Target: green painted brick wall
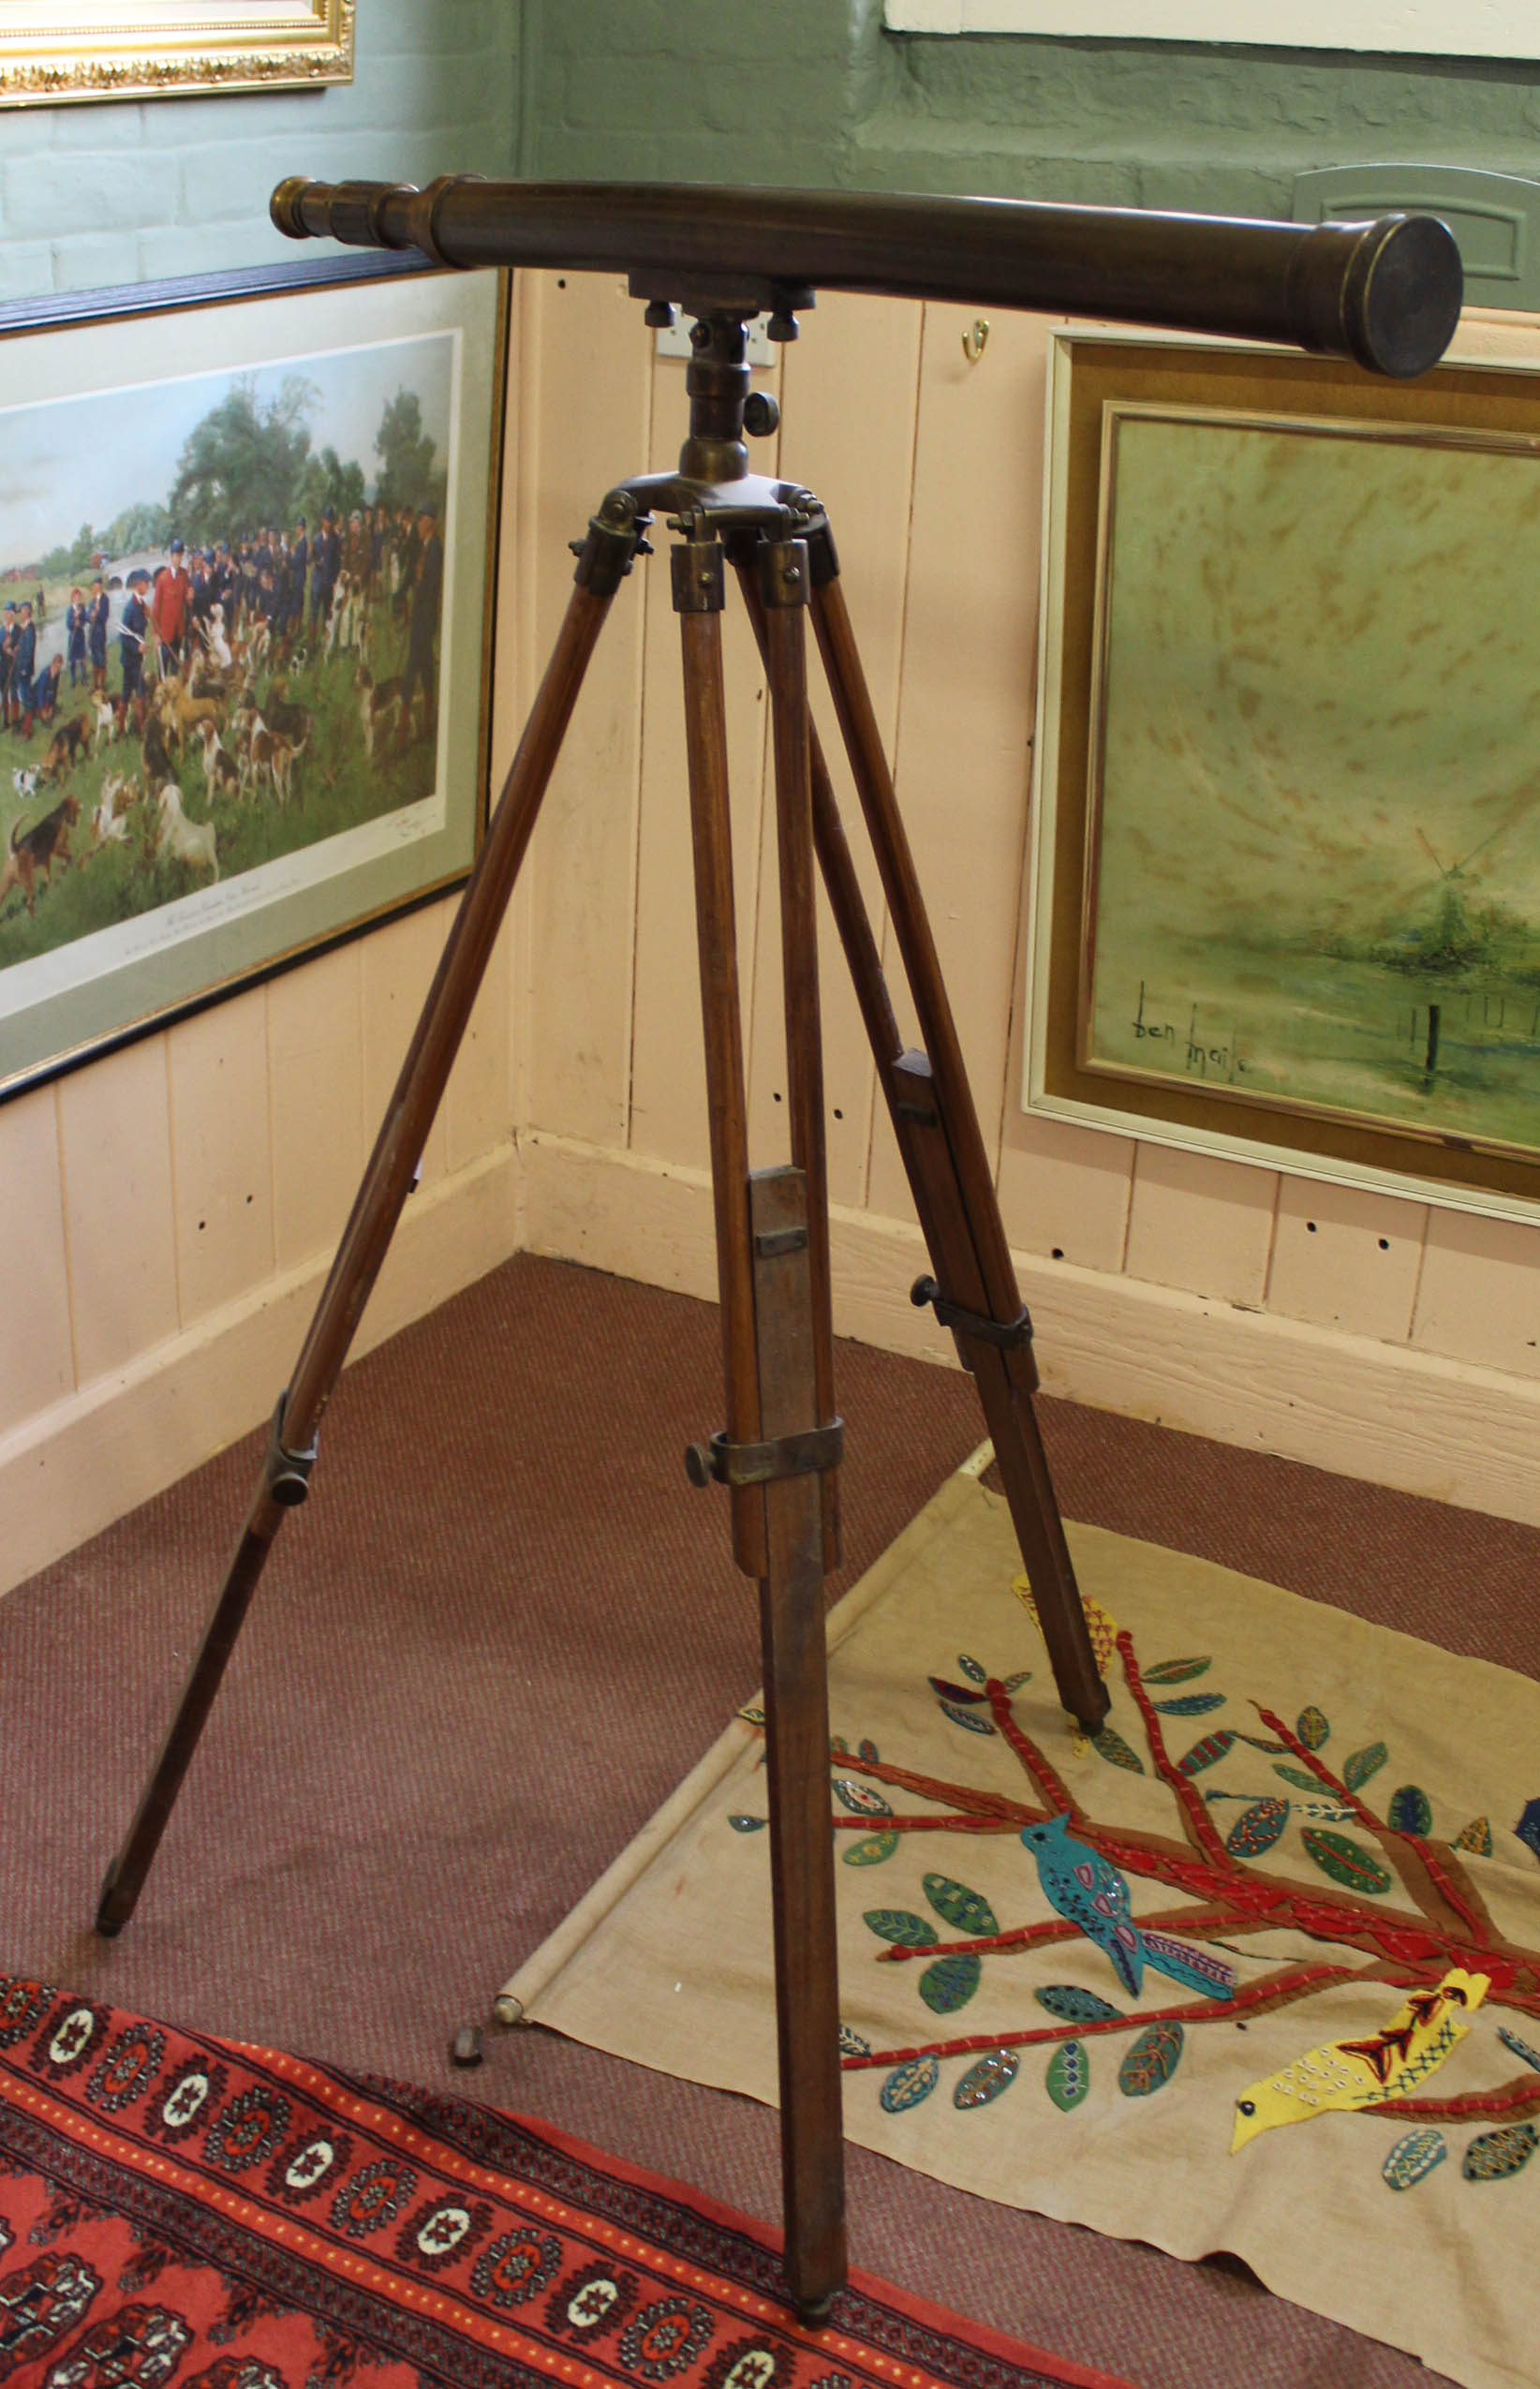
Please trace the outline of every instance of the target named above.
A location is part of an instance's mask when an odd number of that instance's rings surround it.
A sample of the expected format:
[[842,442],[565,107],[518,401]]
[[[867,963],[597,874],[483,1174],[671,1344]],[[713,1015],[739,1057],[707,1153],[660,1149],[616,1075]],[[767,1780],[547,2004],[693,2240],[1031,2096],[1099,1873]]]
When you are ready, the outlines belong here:
[[425,179],[439,171],[512,172],[518,146],[519,0],[359,0],[354,81],[308,92],[179,97],[139,104],[93,102],[0,111],[0,300],[246,265],[301,254],[273,230],[266,212],[270,189],[285,173]]
[[881,0],[526,0],[522,171],[534,176],[738,181],[967,192],[1289,216],[1296,171],[1382,159],[1432,162],[1540,177],[1540,67],[1459,60],[1400,60],[1344,53],[982,37],[893,37],[882,28]]

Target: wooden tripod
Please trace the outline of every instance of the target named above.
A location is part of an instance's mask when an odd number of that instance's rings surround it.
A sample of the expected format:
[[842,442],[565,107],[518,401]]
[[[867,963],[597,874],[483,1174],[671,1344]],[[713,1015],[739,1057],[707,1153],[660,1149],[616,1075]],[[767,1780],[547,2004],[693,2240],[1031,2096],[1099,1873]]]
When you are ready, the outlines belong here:
[[[726,1427],[688,1457],[693,1478],[729,1488],[734,1560],[760,1586],[765,1695],[788,2289],[804,2320],[821,2320],[845,2274],[844,2209],[833,1860],[829,1826],[822,1584],[838,1552],[837,1475],[842,1432],[835,1405],[814,875],[821,867],[935,1272],[912,1289],[954,1332],[979,1390],[1062,1701],[1088,1731],[1101,1726],[1108,1700],[1096,1669],[1039,1430],[1030,1341],[954,1022],[845,606],[827,518],[811,492],[749,475],[743,430],[774,428],[774,402],[749,394],[745,330],[761,298],[694,305],[690,427],[676,475],[633,479],[609,493],[577,550],[576,586],[481,852],[466,888],[294,1373],[276,1411],[260,1477],[220,1595],[150,1780],[102,1890],[96,1929],[112,1936],[130,1919],[284,1512],[306,1497],[319,1425],[410,1187],[603,621],[656,514],[676,533],[672,583],[680,629],[725,1383]],[[732,868],[721,627],[727,563],[735,567],[760,645],[771,692],[792,1161],[749,1171]],[[805,626],[810,613],[920,1026],[924,1051],[905,1050],[807,704]]]

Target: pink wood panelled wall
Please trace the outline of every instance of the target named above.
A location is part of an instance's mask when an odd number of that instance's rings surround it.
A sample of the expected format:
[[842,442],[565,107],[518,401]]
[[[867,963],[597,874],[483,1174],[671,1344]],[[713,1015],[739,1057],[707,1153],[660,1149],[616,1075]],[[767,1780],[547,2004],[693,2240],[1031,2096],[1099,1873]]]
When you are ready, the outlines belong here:
[[[972,310],[825,295],[782,359],[778,470],[817,489],[830,507],[846,584],[956,1011],[1013,1244],[1023,1255],[1519,1376],[1540,1378],[1540,1230],[1023,1115],[1019,1105],[1023,902],[1039,593],[1046,320],[998,314],[977,364],[962,351]],[[698,1172],[705,1154],[675,629],[662,555],[623,590],[554,806],[534,846],[529,1127],[533,1139],[614,1148],[644,1173]],[[684,430],[683,364],[653,359],[617,281],[532,277],[525,295],[539,354],[539,601],[531,648],[544,651],[566,595],[565,547],[616,474],[670,461]],[[782,1056],[763,685],[740,624],[729,630],[737,898],[757,1158],[777,1158]],[[832,1196],[844,1211],[891,1223],[912,1216],[832,935],[822,940]],[[1540,329],[1510,322],[1494,334],[1477,323],[1473,339],[1540,357]],[[642,1226],[634,1262],[606,1247],[608,1265],[659,1270]],[[563,1246],[560,1220],[542,1222],[540,1242]],[[708,1284],[681,1257],[676,1282]],[[848,813],[854,806],[842,767],[835,775]],[[819,715],[831,755],[837,744],[824,705]]]

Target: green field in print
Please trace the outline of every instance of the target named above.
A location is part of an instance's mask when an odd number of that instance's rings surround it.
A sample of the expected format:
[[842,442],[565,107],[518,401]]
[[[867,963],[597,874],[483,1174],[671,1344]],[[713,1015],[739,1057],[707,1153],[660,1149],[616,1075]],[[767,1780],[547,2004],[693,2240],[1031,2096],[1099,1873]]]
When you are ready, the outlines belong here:
[[1091,1066],[1152,1074],[1264,1100],[1540,1150],[1540,452],[1323,427],[1128,410],[1118,417],[1108,574],[1093,976],[1085,1046]]

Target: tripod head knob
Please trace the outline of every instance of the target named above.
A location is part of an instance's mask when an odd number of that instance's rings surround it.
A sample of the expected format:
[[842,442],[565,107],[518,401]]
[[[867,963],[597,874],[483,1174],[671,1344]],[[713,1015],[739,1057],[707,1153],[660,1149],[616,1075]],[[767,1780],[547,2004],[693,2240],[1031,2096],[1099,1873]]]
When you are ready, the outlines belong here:
[[775,433],[779,422],[779,407],[774,396],[765,392],[753,392],[747,400],[743,411],[744,431],[751,438],[763,438]]

